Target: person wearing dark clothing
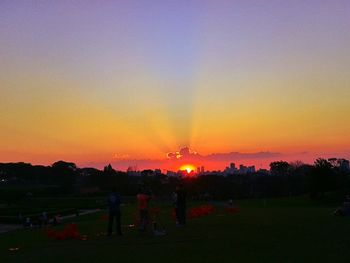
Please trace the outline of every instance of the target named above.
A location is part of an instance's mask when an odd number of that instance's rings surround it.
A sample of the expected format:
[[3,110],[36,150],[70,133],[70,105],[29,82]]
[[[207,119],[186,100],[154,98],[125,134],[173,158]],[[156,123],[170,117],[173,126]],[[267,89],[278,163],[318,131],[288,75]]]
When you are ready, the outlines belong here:
[[176,214],[177,222],[179,226],[185,226],[186,224],[186,199],[187,195],[186,191],[183,186],[184,185],[181,185],[177,187],[176,192],[175,192],[177,197],[176,200]]
[[106,235],[111,236],[113,228],[113,223],[115,219],[116,224],[116,228],[117,234],[121,236],[122,235],[121,226],[121,213],[120,208],[121,200],[120,196],[116,191],[115,189],[112,189],[112,191],[109,195],[107,201],[109,215],[108,220],[109,218],[108,225],[108,231]]

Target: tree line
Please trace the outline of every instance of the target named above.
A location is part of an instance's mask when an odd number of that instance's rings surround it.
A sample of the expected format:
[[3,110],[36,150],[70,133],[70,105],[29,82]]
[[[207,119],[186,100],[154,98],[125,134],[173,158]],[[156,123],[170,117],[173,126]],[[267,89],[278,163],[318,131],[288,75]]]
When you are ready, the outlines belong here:
[[309,194],[311,198],[317,199],[325,197],[330,192],[337,192],[341,194],[349,193],[350,189],[349,160],[335,158],[325,159],[319,158],[311,165],[298,162],[277,161],[270,164],[270,171],[259,171],[249,174],[240,174],[228,175],[222,172],[208,172],[204,174],[190,177],[182,175],[174,176],[168,176],[156,170],[145,170],[138,172],[123,172],[115,170],[111,165],[107,165],[103,170],[92,168],[78,168],[73,162],[58,161],[49,166],[33,165],[26,163],[0,163],[0,192],[4,189],[19,186],[23,187],[44,186],[51,187],[50,191],[44,194],[81,194],[83,189],[94,189],[95,194],[102,194],[110,190],[112,186],[116,186],[121,194],[126,196],[135,195],[139,186],[145,186],[158,196],[168,196],[175,188],[180,183],[184,184],[190,197],[194,199],[225,199],[278,197],[305,194]]

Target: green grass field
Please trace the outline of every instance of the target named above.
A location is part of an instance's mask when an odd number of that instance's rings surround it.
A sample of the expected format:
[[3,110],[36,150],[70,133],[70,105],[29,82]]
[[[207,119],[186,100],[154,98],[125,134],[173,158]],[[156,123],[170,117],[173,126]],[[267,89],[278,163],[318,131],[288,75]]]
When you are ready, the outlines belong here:
[[[101,219],[102,213],[84,216],[70,222],[76,222],[80,233],[88,235],[88,240],[67,240],[61,241],[49,240],[41,230],[35,229],[15,231],[0,235],[0,262],[58,262],[62,263],[75,262],[245,262],[350,262],[350,218],[341,218],[332,216],[333,207],[312,203],[305,198],[300,198],[290,198],[262,200],[249,200],[238,202],[241,211],[236,214],[227,214],[220,204],[215,205],[215,212],[211,215],[189,220],[186,228],[176,228],[170,214],[170,207],[162,207],[161,218],[167,232],[166,236],[155,237],[150,234],[140,234],[134,229],[126,226],[134,223],[135,213],[135,207],[131,205],[123,206],[123,224],[124,236],[108,238],[99,234],[106,231],[106,222]],[[9,247],[20,247],[16,252],[9,251]]]

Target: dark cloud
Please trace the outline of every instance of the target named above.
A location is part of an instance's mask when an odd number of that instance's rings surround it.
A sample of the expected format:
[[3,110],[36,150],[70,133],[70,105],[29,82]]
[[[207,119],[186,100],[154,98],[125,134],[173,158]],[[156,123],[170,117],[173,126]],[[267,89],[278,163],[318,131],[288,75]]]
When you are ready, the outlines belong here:
[[191,151],[189,147],[183,147],[185,148],[181,148],[179,151],[173,152],[171,152],[167,154],[168,159],[174,160],[178,159],[182,159],[193,158],[200,157],[200,156],[197,152],[193,151]]
[[177,159],[188,160],[188,159],[208,161],[227,161],[247,159],[260,159],[273,158],[282,156],[282,154],[277,152],[270,152],[266,151],[266,152],[244,153],[239,152],[219,153],[215,153],[207,155],[200,155],[199,153],[192,151],[187,147],[185,147],[180,149],[180,150],[176,152],[172,152],[167,155],[169,159]]
[[231,152],[229,153],[216,153],[205,156],[203,157],[207,160],[216,161],[224,161],[239,160],[246,159],[244,160],[251,159],[259,159],[274,158],[282,156],[282,154],[277,152],[266,152],[246,153],[235,152]]

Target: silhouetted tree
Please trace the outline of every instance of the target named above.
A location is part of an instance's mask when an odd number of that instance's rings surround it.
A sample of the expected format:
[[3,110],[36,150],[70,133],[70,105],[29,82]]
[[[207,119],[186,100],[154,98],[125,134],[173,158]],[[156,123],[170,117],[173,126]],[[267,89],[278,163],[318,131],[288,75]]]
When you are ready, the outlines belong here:
[[116,170],[114,170],[112,166],[110,165],[112,164],[107,164],[109,165],[105,166],[103,171],[104,175],[114,175],[116,174]]
[[59,161],[52,164],[52,170],[53,176],[56,180],[64,192],[73,192],[76,184],[76,178],[78,174],[77,168],[75,164],[71,162]]
[[72,171],[76,171],[77,167],[76,167],[75,163],[70,162],[66,162],[61,160],[62,161],[58,161],[52,164],[52,168],[58,170],[64,170],[68,171],[68,170]]
[[322,158],[318,158],[314,163],[314,167],[309,175],[308,184],[311,198],[319,198],[324,196],[325,192],[330,190],[331,189],[332,189],[332,168],[333,168],[332,163],[327,160]]
[[291,170],[291,166],[288,162],[284,161],[278,161],[270,163],[270,171],[272,175],[287,175],[289,174]]

